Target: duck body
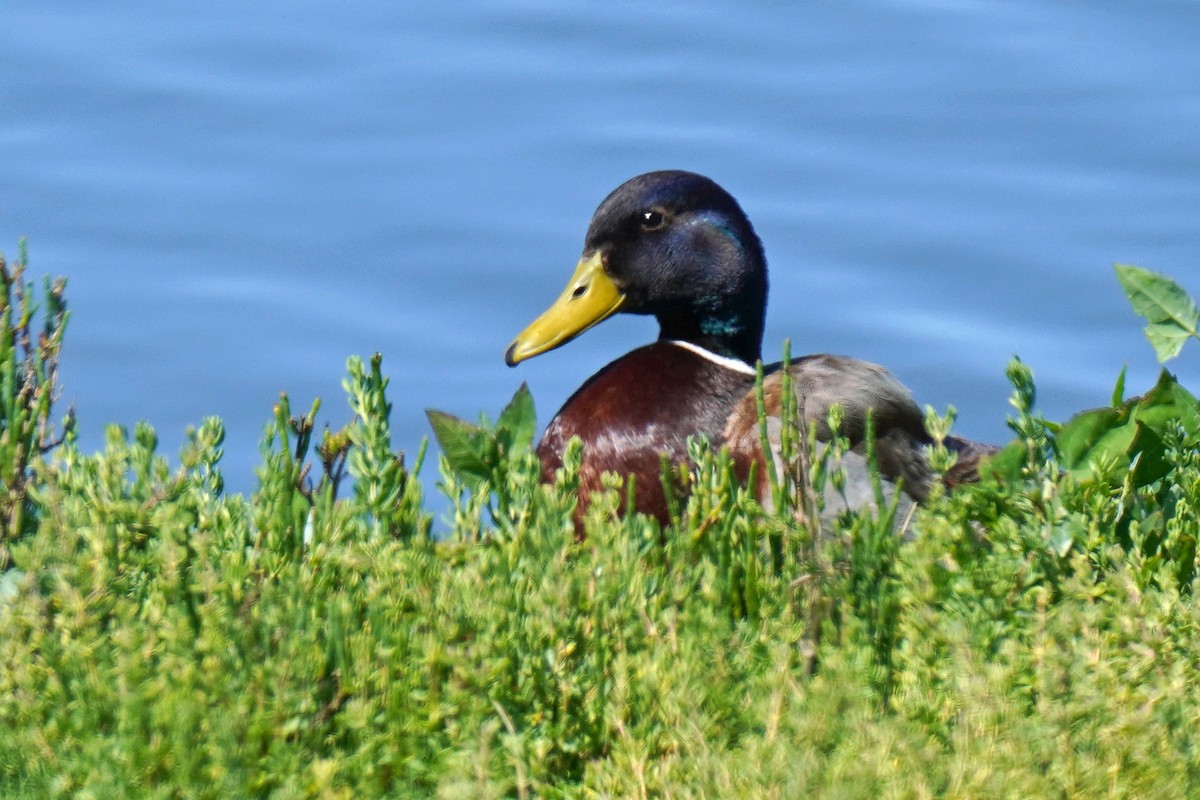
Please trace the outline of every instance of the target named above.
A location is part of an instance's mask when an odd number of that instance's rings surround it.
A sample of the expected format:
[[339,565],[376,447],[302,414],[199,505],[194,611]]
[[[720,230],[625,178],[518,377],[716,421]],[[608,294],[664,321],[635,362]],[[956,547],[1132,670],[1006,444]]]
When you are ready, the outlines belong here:
[[754,389],[755,373],[748,365],[719,357],[678,341],[659,341],[639,348],[614,361],[587,380],[567,401],[549,424],[536,449],[547,481],[562,464],[562,452],[573,435],[581,438],[584,444],[580,472],[580,504],[577,518],[581,519],[591,493],[601,488],[601,477],[606,471],[635,477],[636,508],[667,523],[667,499],[660,479],[662,454],[674,464],[687,460],[687,438],[700,432],[712,436],[718,445],[732,411]]
[[[512,342],[504,357],[509,366],[559,347],[615,313],[651,314],[659,322],[659,341],[635,350],[604,367],[572,395],[550,423],[537,448],[547,481],[561,465],[563,448],[573,435],[584,440],[578,524],[590,493],[599,488],[604,471],[634,477],[636,509],[666,522],[669,515],[660,477],[662,455],[677,463],[687,459],[687,438],[703,433],[716,446],[728,446],[743,480],[754,463],[766,467],[758,427],[754,365],[760,360],[768,286],[766,261],[761,242],[737,201],[716,183],[695,173],[674,170],[642,174],[617,187],[598,207],[590,223],[576,270],[559,298]],[[899,482],[914,501],[923,499],[933,479],[922,449],[930,441],[921,412],[906,388],[881,366],[843,356],[815,355],[796,360],[788,367],[798,400],[800,424],[817,426],[818,438],[827,439],[826,418],[833,403],[841,406],[844,420],[839,432],[861,451],[869,415],[874,419],[878,468],[885,479]],[[777,439],[782,415],[782,374],[778,364],[763,369],[769,436]],[[958,476],[971,480],[976,451],[963,442]],[[765,494],[765,469],[758,470],[760,497]]]
[[[829,411],[836,404],[843,410],[837,435],[848,439],[854,453],[864,455],[869,423],[873,424],[876,432],[876,457],[880,476],[893,483],[902,483],[907,494],[915,500],[924,500],[933,478],[922,449],[933,441],[925,429],[923,414],[908,390],[886,369],[876,364],[844,356],[820,354],[802,357],[788,366],[796,404],[795,417],[803,431],[815,427],[818,441],[828,442],[834,434],[828,426]],[[756,392],[750,392],[730,411],[721,439],[738,456],[765,466],[758,421]],[[763,393],[769,448],[777,458],[784,407],[781,365],[776,364],[765,369]],[[766,470],[759,468],[759,496],[764,497],[767,490]]]

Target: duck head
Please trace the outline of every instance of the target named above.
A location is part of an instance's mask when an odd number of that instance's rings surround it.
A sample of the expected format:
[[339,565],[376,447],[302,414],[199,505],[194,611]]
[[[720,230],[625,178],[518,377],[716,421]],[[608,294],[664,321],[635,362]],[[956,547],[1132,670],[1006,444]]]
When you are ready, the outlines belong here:
[[715,353],[752,364],[760,357],[767,295],[767,272],[762,244],[736,200],[712,180],[686,171],[660,171],[643,174],[622,184],[601,203],[591,219],[580,260],[563,294],[517,337],[504,355],[509,366],[560,346],[617,312],[655,316],[660,326],[659,338],[687,341]]

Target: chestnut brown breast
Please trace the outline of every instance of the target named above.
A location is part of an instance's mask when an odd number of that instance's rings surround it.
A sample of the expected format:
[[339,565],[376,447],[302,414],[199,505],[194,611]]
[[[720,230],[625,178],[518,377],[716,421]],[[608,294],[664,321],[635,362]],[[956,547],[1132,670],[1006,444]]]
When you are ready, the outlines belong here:
[[754,375],[728,367],[673,342],[659,341],[633,351],[600,370],[572,395],[550,423],[537,449],[547,481],[561,465],[562,451],[571,436],[580,436],[584,445],[581,469],[580,505],[576,520],[581,520],[589,495],[601,487],[600,477],[606,470],[635,477],[636,510],[656,517],[665,525],[669,520],[666,500],[661,483],[660,453],[677,463],[687,458],[687,437],[700,433],[707,434],[718,447],[730,413],[754,386]]

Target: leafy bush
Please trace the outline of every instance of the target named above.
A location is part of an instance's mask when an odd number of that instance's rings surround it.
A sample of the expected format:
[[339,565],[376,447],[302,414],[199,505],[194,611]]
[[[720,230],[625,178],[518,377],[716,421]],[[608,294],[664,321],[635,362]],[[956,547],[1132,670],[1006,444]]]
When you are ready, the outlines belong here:
[[4,486],[0,499],[0,570],[9,564],[7,543],[29,532],[33,525],[27,489],[31,465],[38,457],[58,444],[73,430],[73,417],[69,414],[62,424],[63,433],[56,437],[50,410],[57,394],[57,363],[67,319],[64,296],[65,280],[47,281],[44,290],[44,319],[39,331],[36,325],[37,308],[33,300],[32,285],[23,280],[27,260],[23,241],[19,257],[11,266],[0,253],[0,281],[3,285],[3,294],[0,298],[0,485]]
[[[433,537],[416,471],[391,445],[381,360],[350,360],[345,386],[354,418],[345,429],[314,436],[314,411],[296,417],[283,396],[265,434],[258,488],[250,497],[224,494],[220,465],[223,429],[213,418],[192,431],[175,467],[159,453],[152,428],[110,429],[105,451],[88,455],[51,432],[54,364],[64,319],[60,283],[45,293],[45,336],[29,334],[33,301],[17,270],[6,299],[3,443],[8,568],[0,601],[0,797],[708,797],[1188,797],[1200,792],[1200,615],[1196,601],[1197,401],[1166,373],[1150,392],[1057,425],[1036,414],[1033,376],[1018,361],[1013,364],[1015,443],[995,459],[984,480],[920,509],[908,539],[893,535],[892,508],[846,514],[826,531],[798,522],[788,475],[769,513],[735,482],[726,456],[695,442],[689,496],[669,530],[641,517],[618,515],[616,491],[591,505],[582,542],[574,532],[577,447],[553,485],[544,485],[530,445],[535,427],[532,400],[523,388],[493,426],[431,415],[441,443],[441,488],[454,502],[445,537]],[[797,458],[808,478],[823,480],[821,463]]]

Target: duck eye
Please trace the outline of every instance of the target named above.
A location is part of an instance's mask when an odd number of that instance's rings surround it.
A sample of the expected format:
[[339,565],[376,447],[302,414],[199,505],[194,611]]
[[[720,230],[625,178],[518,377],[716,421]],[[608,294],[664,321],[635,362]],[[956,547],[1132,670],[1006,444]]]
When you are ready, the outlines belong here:
[[653,231],[661,228],[665,225],[666,219],[665,215],[661,210],[655,209],[645,211],[641,213],[641,226],[644,231]]

